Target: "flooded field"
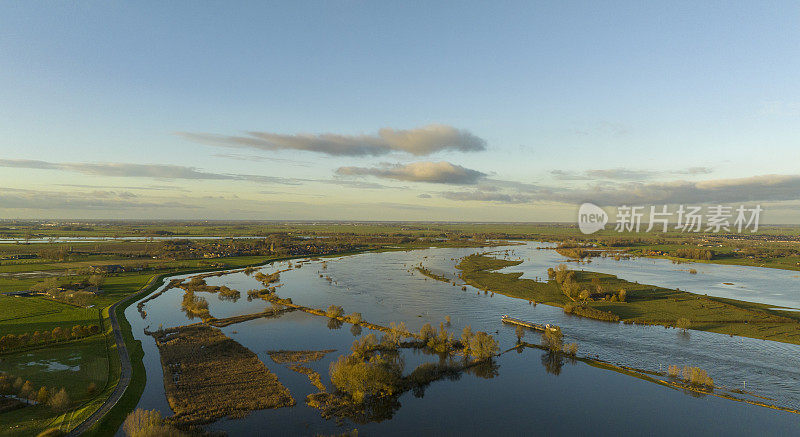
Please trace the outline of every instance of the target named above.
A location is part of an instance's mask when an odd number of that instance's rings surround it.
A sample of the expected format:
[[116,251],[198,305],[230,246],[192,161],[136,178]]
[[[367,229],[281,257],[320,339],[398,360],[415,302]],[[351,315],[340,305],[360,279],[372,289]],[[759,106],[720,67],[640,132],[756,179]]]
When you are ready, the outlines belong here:
[[[800,427],[799,415],[721,398],[688,393],[581,362],[553,356],[538,349],[512,350],[495,359],[492,367],[463,372],[458,378],[438,380],[421,390],[405,392],[390,404],[377,406],[362,420],[326,420],[317,409],[306,406],[305,397],[318,391],[308,376],[270,358],[270,350],[337,350],[303,366],[321,374],[321,382],[332,391],[328,367],[342,355],[348,354],[352,341],[369,334],[369,329],[352,329],[352,324],[331,324],[328,318],[292,311],[275,318],[256,319],[220,328],[226,336],[252,351],[291,393],[297,404],[291,407],[256,411],[243,418],[218,420],[207,429],[224,430],[236,435],[269,428],[280,434],[305,435],[340,433],[357,428],[360,432],[398,435],[418,431],[452,434],[551,432],[610,433],[623,429],[630,433],[665,435],[706,432],[740,435],[758,433],[779,434],[796,433]],[[421,264],[437,274],[455,279],[458,258],[484,250],[451,248],[363,254],[301,263],[280,262],[260,269],[264,274],[295,267],[281,274],[277,295],[316,309],[340,304],[346,313],[360,312],[367,321],[384,326],[403,321],[414,332],[427,323],[437,326],[449,316],[451,332],[459,335],[464,326],[493,334],[504,352],[516,344],[515,330],[500,323],[503,314],[541,323],[555,323],[563,328],[565,342],[579,343],[579,355],[654,372],[665,371],[668,364],[697,366],[707,370],[717,384],[728,389],[745,388],[759,397],[748,398],[793,409],[800,408],[800,346],[694,331],[684,334],[672,329],[608,323],[565,315],[561,309],[496,295],[427,278],[413,268]],[[758,269],[700,264],[697,276],[681,270],[690,267],[644,259],[621,261],[606,259],[582,267],[617,275],[625,279],[699,292],[709,286],[709,295],[719,295],[713,284],[727,282],[743,285],[754,301],[783,306],[798,306],[797,288],[779,288],[798,279],[763,273]],[[180,310],[184,291],[172,288],[143,305],[144,318],[133,304],[126,312],[136,338],[142,341],[148,378],[139,408],[160,410],[166,416],[173,415],[165,395],[162,369],[155,340],[144,332],[198,323]],[[207,299],[212,317],[224,318],[264,311],[270,304],[260,299],[247,300],[247,290],[264,288],[253,276],[242,272],[206,278],[208,286],[224,286],[241,291],[239,300],[221,299],[214,294],[197,292]],[[565,260],[552,250],[538,250],[544,243],[486,249],[526,262],[507,270],[525,273],[526,278],[546,277],[546,269]],[[438,363],[439,356],[403,349],[400,358],[404,375],[426,363]],[[540,335],[528,331],[524,340],[538,344]]]

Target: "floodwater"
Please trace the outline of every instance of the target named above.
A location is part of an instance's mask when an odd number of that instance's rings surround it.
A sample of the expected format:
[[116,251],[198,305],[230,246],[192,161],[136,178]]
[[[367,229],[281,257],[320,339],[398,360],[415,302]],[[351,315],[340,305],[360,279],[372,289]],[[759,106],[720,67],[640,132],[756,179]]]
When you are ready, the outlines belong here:
[[[649,258],[635,258],[615,260],[611,257],[593,257],[590,262],[576,267],[573,262],[568,264],[572,269],[582,269],[615,275],[628,281],[684,290],[699,294],[762,303],[779,307],[786,307],[800,309],[800,271],[794,271],[770,268],[702,263],[684,263],[676,264],[667,259]],[[547,277],[547,268],[569,261],[555,251],[537,250],[537,247],[552,246],[544,243],[527,243],[509,250],[509,259],[524,259],[523,265],[509,267],[506,271],[523,272],[523,278]],[[689,271],[694,269],[697,273],[693,274]]]
[[[348,323],[337,329],[328,326],[328,319],[294,311],[277,318],[258,319],[221,328],[224,333],[254,352],[291,392],[297,403],[295,407],[254,412],[243,419],[219,421],[207,427],[211,430],[224,430],[233,435],[248,435],[259,429],[286,435],[332,434],[358,429],[360,433],[397,435],[418,432],[428,434],[565,433],[673,435],[677,433],[752,434],[784,435],[800,433],[799,415],[711,396],[698,396],[579,362],[553,359],[540,350],[511,351],[496,359],[494,369],[463,374],[458,380],[435,381],[422,393],[404,393],[393,406],[378,411],[368,424],[323,419],[318,411],[305,405],[305,395],[317,392],[306,377],[270,360],[267,350],[338,349],[320,361],[304,364],[322,374],[322,382],[332,389],[328,373],[330,363],[348,352],[353,339],[369,332],[353,333]],[[543,305],[531,306],[526,301],[482,292],[430,279],[412,269],[421,264],[439,274],[455,278],[458,258],[491,249],[437,248],[402,252],[368,253],[305,263],[300,267],[282,273],[277,293],[299,304],[317,308],[341,305],[347,314],[360,311],[365,320],[382,325],[403,321],[412,331],[427,323],[437,326],[448,316],[452,317],[450,330],[458,335],[465,325],[493,334],[504,351],[515,344],[514,329],[499,322],[503,313],[535,322],[560,324],[566,341],[579,343],[579,356],[597,357],[613,363],[657,372],[671,364],[697,366],[707,370],[717,384],[730,389],[743,387],[775,404],[800,409],[800,346],[693,331],[686,336],[673,329],[609,323],[565,315],[561,309]],[[146,318],[142,318],[134,304],[125,313],[144,349],[148,383],[138,407],[172,414],[164,395],[162,370],[155,342],[143,330],[192,324],[180,309],[183,290],[172,289],[145,304]],[[215,295],[203,293],[212,315],[219,318],[262,311],[267,305],[263,300],[247,301],[246,290],[264,286],[242,273],[206,278],[208,285],[224,285],[239,290],[243,296],[235,302],[221,300]],[[526,262],[508,271],[524,271],[527,277],[546,277],[546,269],[564,260],[552,250],[537,250],[545,243],[531,243],[499,249],[510,258],[521,257]],[[438,362],[438,357],[404,350],[405,375],[424,362]],[[651,274],[663,268],[663,281],[678,280],[688,265],[651,264]],[[751,278],[745,269],[724,281],[752,285],[764,280],[754,272]],[[286,269],[288,261],[265,266],[263,273]],[[612,261],[601,267],[627,269],[625,262]],[[719,276],[698,273],[686,279],[709,278],[709,284]],[[536,343],[540,336],[530,331],[524,339]],[[633,281],[625,273],[607,271]],[[600,263],[592,263],[585,268],[594,270]]]

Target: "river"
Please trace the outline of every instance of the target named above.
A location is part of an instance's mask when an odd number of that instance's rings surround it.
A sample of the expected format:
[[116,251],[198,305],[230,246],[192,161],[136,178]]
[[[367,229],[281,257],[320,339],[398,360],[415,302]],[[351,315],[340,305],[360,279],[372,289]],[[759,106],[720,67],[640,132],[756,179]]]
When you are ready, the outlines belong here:
[[[362,433],[399,435],[414,432],[445,434],[531,433],[569,433],[673,435],[677,433],[754,434],[786,435],[800,432],[799,415],[711,396],[694,396],[640,379],[576,362],[553,362],[540,350],[507,353],[498,358],[494,376],[465,374],[459,380],[434,382],[420,398],[408,392],[399,399],[401,406],[380,416],[382,420],[359,424],[322,419],[318,411],[305,405],[305,395],[316,392],[306,377],[272,361],[266,351],[280,349],[338,349],[320,361],[307,365],[322,374],[324,383],[331,388],[327,370],[331,362],[347,351],[356,335],[347,324],[339,329],[329,329],[326,318],[296,312],[272,319],[258,319],[221,328],[224,333],[254,352],[291,392],[297,401],[296,407],[253,412],[244,419],[218,421],[207,428],[237,435],[267,428],[277,434],[304,435],[339,433],[356,428]],[[561,309],[543,305],[531,306],[525,301],[453,285],[427,278],[412,268],[420,263],[438,274],[455,277],[458,258],[488,249],[525,262],[507,269],[532,278],[546,276],[546,269],[566,260],[552,250],[539,250],[547,244],[531,242],[520,245],[489,249],[445,248],[361,254],[304,263],[302,267],[283,272],[278,294],[306,307],[325,308],[333,304],[343,306],[346,313],[361,312],[365,320],[384,325],[401,321],[414,331],[427,322],[436,326],[450,315],[452,331],[458,334],[465,325],[494,334],[504,351],[515,343],[514,329],[499,323],[503,314],[534,321],[561,325],[567,342],[578,342],[580,356],[596,357],[617,364],[658,372],[671,364],[696,366],[706,369],[718,385],[728,388],[745,388],[779,406],[800,409],[800,346],[696,331],[684,335],[673,329],[608,323],[565,315]],[[774,305],[799,307],[794,272],[764,274],[762,268],[734,268],[705,264],[694,267],[644,259],[618,261],[607,259],[592,262],[583,268],[619,275],[624,279],[718,295],[729,289],[711,286],[721,281],[742,284],[754,300]],[[165,398],[158,349],[144,330],[193,323],[179,310],[183,291],[175,288],[146,303],[147,318],[142,318],[134,304],[125,311],[136,338],[142,341],[148,379],[139,407],[172,415]],[[208,285],[224,285],[241,291],[243,297],[234,303],[205,293],[212,316],[220,318],[257,312],[269,305],[262,300],[246,301],[246,290],[264,287],[250,275],[238,273],[207,278]],[[406,373],[423,362],[439,359],[419,353],[405,352]],[[263,266],[264,274],[288,268],[289,261]],[[527,333],[526,341],[538,342],[538,335]],[[684,269],[697,268],[700,272],[693,276]],[[795,288],[781,289],[791,283]]]

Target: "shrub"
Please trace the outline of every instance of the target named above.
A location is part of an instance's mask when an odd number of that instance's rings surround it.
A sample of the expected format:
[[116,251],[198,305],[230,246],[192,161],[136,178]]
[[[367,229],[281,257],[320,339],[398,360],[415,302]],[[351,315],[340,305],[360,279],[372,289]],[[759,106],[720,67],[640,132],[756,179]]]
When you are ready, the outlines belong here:
[[365,361],[355,356],[340,356],[338,360],[332,363],[330,367],[331,382],[340,391],[347,394],[356,402],[360,403],[373,396],[391,395],[399,392],[402,380],[401,367],[396,361],[388,359],[378,353]]
[[452,342],[453,338],[451,334],[444,328],[444,324],[440,324],[439,332],[429,338],[426,343],[427,347],[435,352],[442,354],[448,353],[452,348]]
[[60,390],[50,397],[49,405],[56,411],[66,411],[69,407],[71,402],[69,397],[65,389],[61,388]]
[[421,328],[420,332],[420,336],[422,341],[427,343],[429,339],[430,339],[436,335],[436,331],[435,330],[430,324],[431,323],[427,323]]
[[546,329],[542,336],[543,345],[549,350],[553,352],[561,352],[563,344],[563,334],[559,328],[552,329]]
[[472,327],[468,325],[461,330],[461,344],[464,345],[464,348],[469,349],[469,344],[472,340],[472,336],[476,334],[472,334]]
[[41,405],[46,405],[49,399],[49,393],[46,387],[42,386],[39,390],[36,397],[36,402]]
[[410,333],[404,323],[396,324],[393,322],[391,322],[389,331],[384,336],[385,341],[390,342],[396,345],[402,341],[404,337],[408,336]]
[[208,303],[205,298],[196,296],[193,292],[187,291],[184,296],[182,303],[182,307],[188,316],[193,317],[199,317],[202,319],[210,318],[210,314],[208,308]]
[[683,368],[682,377],[684,380],[692,385],[699,386],[705,386],[711,388],[714,386],[713,379],[708,375],[706,371],[697,367],[691,367],[687,366]]
[[681,370],[678,366],[674,365],[669,365],[668,370],[668,375],[671,377],[676,377],[680,374]]
[[36,397],[37,393],[35,390],[31,381],[26,381],[21,388],[19,393],[20,397],[33,400]]
[[364,336],[359,339],[355,339],[351,347],[351,351],[354,356],[363,357],[367,357],[369,353],[377,347],[379,343],[377,336],[373,333]]
[[499,348],[494,338],[490,335],[484,332],[477,332],[471,339],[469,349],[470,353],[477,358],[482,359],[490,358],[499,352]]
[[690,327],[691,323],[689,319],[687,318],[679,318],[676,322],[676,326],[684,332]]
[[360,324],[363,320],[362,314],[357,312],[355,312],[347,316],[348,323],[349,322],[353,324]]
[[342,316],[344,312],[343,308],[340,306],[334,305],[330,305],[327,310],[326,313],[327,317],[332,318],[337,318]]
[[173,437],[184,436],[185,434],[173,427],[164,423],[162,416],[157,410],[147,410],[137,409],[128,415],[123,424],[123,430],[128,437]]
[[564,345],[563,349],[564,353],[573,357],[577,355],[578,348],[578,344],[576,343],[570,343],[565,345]]

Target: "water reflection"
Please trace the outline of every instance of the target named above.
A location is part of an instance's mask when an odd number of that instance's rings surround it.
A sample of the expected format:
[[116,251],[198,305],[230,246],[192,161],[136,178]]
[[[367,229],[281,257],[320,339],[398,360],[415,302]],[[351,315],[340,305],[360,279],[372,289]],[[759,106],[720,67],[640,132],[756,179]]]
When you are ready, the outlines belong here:
[[[696,332],[687,337],[663,328],[604,323],[565,315],[561,309],[497,295],[493,299],[470,286],[466,289],[423,277],[406,267],[421,262],[437,274],[453,276],[458,258],[474,253],[475,249],[432,249],[408,252],[373,253],[330,259],[324,263],[307,261],[302,269],[283,272],[278,294],[299,304],[322,308],[340,304],[348,313],[361,312],[366,320],[384,325],[403,321],[415,332],[427,322],[437,326],[449,316],[454,333],[467,326],[494,333],[504,350],[518,343],[514,329],[501,326],[499,316],[505,314],[531,321],[556,323],[564,328],[565,341],[579,342],[582,355],[599,356],[616,364],[655,370],[666,364],[695,365],[705,368],[723,385],[741,387],[743,381],[785,405],[799,404],[800,369],[800,346]],[[449,432],[469,434],[499,432],[517,434],[526,429],[518,417],[537,418],[524,401],[544,397],[557,409],[614,401],[631,414],[613,419],[616,426],[645,434],[667,434],[687,431],[682,423],[661,420],[662,410],[685,415],[697,430],[720,432],[720,426],[734,435],[796,424],[796,415],[784,420],[773,411],[710,397],[701,404],[692,403],[695,398],[637,379],[577,363],[568,373],[561,369],[571,361],[566,357],[520,348],[486,364],[469,367],[454,373],[443,373],[436,383],[410,385],[399,394],[375,399],[360,408],[359,419],[342,419],[359,424],[360,432],[399,435],[423,430],[442,430],[440,422],[428,417],[431,406],[456,419]],[[293,312],[274,319],[256,319],[224,328],[226,334],[257,354],[299,400],[293,409],[254,412],[246,418],[215,423],[208,430],[244,434],[269,426],[291,434],[336,434],[342,431],[333,420],[324,420],[319,411],[304,404],[305,396],[316,393],[306,377],[272,363],[264,351],[284,349],[332,349],[348,351],[353,340],[373,332],[366,328],[328,326],[329,319]],[[140,320],[133,305],[126,314],[144,348],[148,379],[140,407],[160,409],[167,416],[172,415],[165,401],[159,358],[150,338],[140,335],[144,327],[163,324],[167,327],[191,323],[189,316],[179,312],[183,290],[172,290],[145,304],[146,317]],[[406,377],[416,373],[416,377],[455,364],[446,357],[408,350],[401,352]],[[221,300],[208,298],[209,311],[217,318],[260,312],[269,305],[260,299]],[[207,279],[209,285],[226,285],[232,289],[245,290],[261,287],[254,278],[241,273]],[[594,428],[539,417],[543,427],[555,433],[594,432]],[[308,365],[320,374],[324,383],[334,390],[335,386],[328,378],[335,353],[319,362]],[[260,269],[266,274],[288,268],[284,262]],[[717,422],[721,411],[727,412],[725,425]],[[559,375],[557,384],[550,382],[546,375]],[[645,410],[637,399],[649,399]],[[468,401],[470,414],[462,413]],[[600,414],[596,420],[612,420]]]
[[329,319],[327,325],[328,329],[332,330],[336,330],[340,329],[343,325],[343,322],[337,319]]
[[564,358],[562,354],[555,352],[551,351],[547,351],[542,354],[541,359],[542,364],[548,373],[555,375],[560,375],[562,368],[564,364]]

